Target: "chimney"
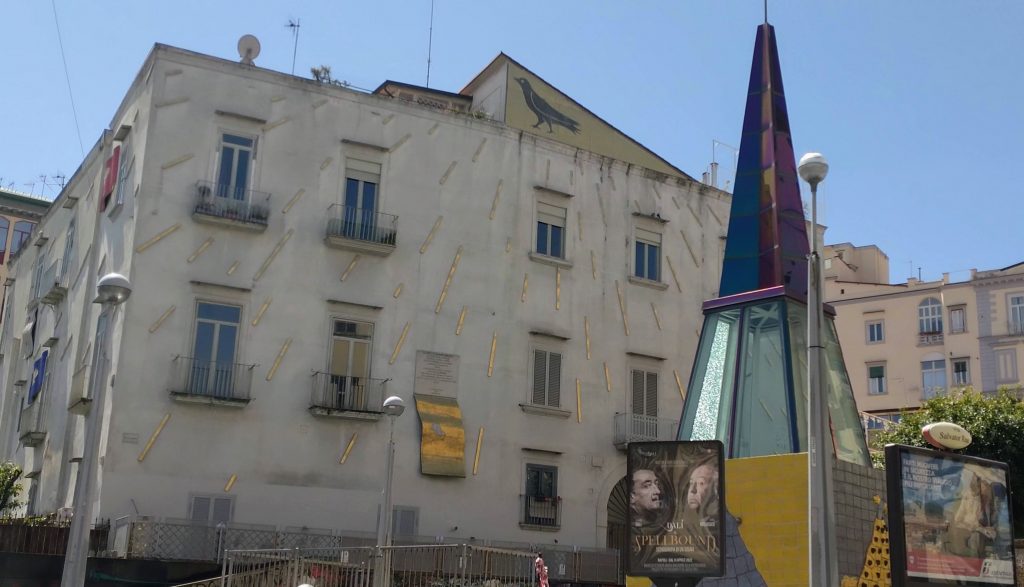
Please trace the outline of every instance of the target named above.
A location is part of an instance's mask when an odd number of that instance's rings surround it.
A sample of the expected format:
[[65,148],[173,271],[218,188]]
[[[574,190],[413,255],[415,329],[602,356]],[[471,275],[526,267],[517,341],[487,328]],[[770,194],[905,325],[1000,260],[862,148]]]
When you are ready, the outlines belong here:
[[709,186],[710,176],[709,172],[703,172],[702,177],[702,183]]
[[711,181],[710,185],[717,188],[717,176],[719,164],[716,162],[712,162],[710,165],[710,181]]
[[944,284],[948,284],[949,282],[949,273],[945,271],[942,275],[942,283]]

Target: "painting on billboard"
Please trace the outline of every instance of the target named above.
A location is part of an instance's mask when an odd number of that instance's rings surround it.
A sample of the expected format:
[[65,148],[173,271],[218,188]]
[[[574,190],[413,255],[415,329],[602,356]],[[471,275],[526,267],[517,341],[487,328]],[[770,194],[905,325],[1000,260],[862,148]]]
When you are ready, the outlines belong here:
[[724,533],[724,462],[722,443],[718,441],[630,442],[627,460],[627,481],[630,487],[629,492],[627,573],[634,576],[677,578],[722,576],[725,572]]
[[1015,573],[1010,496],[1007,466],[1003,463],[947,452],[889,444],[885,450],[889,505],[890,542],[892,553],[893,585],[912,587],[949,584],[968,585],[1015,585]]

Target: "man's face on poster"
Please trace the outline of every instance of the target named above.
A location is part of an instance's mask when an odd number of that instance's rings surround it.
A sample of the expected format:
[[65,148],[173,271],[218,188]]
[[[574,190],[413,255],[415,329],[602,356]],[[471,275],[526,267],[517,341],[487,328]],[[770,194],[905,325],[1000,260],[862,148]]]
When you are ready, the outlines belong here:
[[696,468],[691,475],[687,486],[686,503],[687,508],[695,510],[700,509],[701,505],[707,502],[717,483],[717,471],[709,464],[705,464]]
[[639,511],[647,511],[651,512],[661,510],[664,506],[662,499],[662,490],[658,479],[654,471],[647,469],[640,469],[633,472],[632,487],[630,501],[632,507]]

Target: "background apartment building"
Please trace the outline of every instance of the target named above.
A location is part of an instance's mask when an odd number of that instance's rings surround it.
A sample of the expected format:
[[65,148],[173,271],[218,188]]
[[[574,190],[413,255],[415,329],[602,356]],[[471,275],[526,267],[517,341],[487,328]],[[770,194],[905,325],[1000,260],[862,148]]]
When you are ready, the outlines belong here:
[[836,323],[859,409],[873,414],[894,419],[900,410],[918,408],[923,400],[954,388],[968,386],[990,394],[1002,387],[1018,388],[1021,382],[1018,366],[1024,359],[1024,263],[987,271],[972,270],[967,281],[951,282],[947,273],[941,280],[928,282],[912,278],[901,284],[888,284],[888,257],[875,245],[859,247],[844,243],[826,247],[826,297],[837,312]]
[[[395,529],[398,535],[597,546],[616,545],[625,522],[625,441],[673,438],[701,326],[700,302],[716,294],[730,196],[696,182],[502,54],[457,95],[388,81],[371,95],[160,45],[149,56],[102,138],[44,218],[18,261],[3,333],[3,435],[0,452],[23,463],[30,478],[30,509],[37,514],[68,506],[73,493],[97,327],[111,332],[111,374],[104,420],[99,518],[128,516],[372,535],[377,523],[388,431],[380,406],[386,395],[401,395],[408,409],[396,422]],[[93,300],[97,278],[113,270],[129,277],[135,291],[113,316],[100,318]]]
[[16,255],[28,240],[33,229],[50,205],[49,201],[9,189],[0,188],[0,280],[6,281],[8,270],[8,263],[11,258]]

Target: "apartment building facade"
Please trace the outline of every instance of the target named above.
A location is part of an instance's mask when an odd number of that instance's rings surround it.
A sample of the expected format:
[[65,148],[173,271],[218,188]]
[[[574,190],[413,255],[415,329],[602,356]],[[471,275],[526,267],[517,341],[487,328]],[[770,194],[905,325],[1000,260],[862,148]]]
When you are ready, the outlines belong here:
[[7,280],[8,262],[28,241],[33,229],[50,205],[50,201],[9,189],[0,188],[0,280]]
[[967,281],[950,281],[948,273],[940,280],[928,282],[910,278],[906,283],[888,284],[888,258],[875,246],[857,247],[847,243],[826,247],[826,299],[836,308],[836,322],[859,410],[895,420],[900,410],[918,408],[923,400],[966,385],[985,393],[993,393],[1002,387],[1019,388],[1021,381],[1018,367],[1024,359],[1024,263],[993,270],[972,270]]
[[[695,181],[502,54],[458,94],[389,82],[369,94],[160,45],[151,52],[111,123],[18,257],[3,336],[2,455],[25,464],[34,514],[69,506],[82,452],[83,412],[100,409],[104,415],[97,517],[145,516],[203,523],[372,533],[377,524],[389,426],[380,404],[387,395],[402,396],[408,409],[396,420],[395,529],[398,535],[613,547],[625,519],[625,442],[674,437],[701,325],[700,304],[716,294],[730,195]],[[101,316],[93,300],[97,278],[112,271],[129,277],[134,293],[114,314]],[[107,405],[92,407],[89,389],[98,327],[110,333]]]

